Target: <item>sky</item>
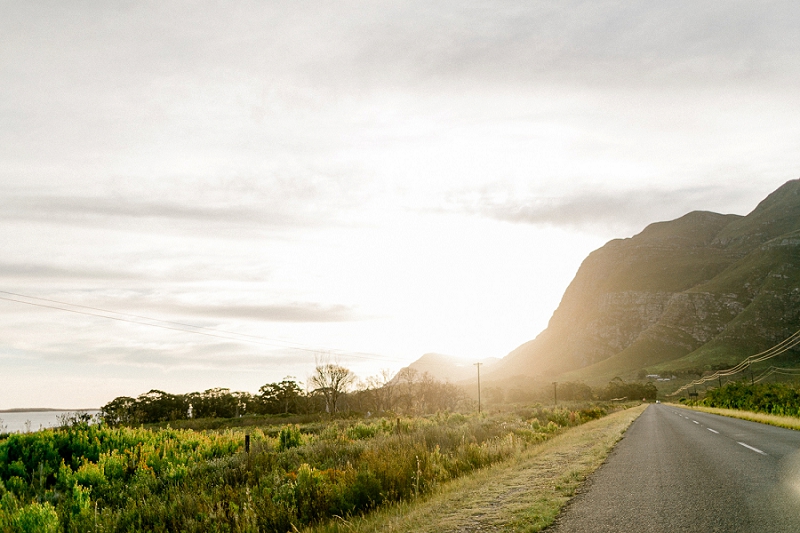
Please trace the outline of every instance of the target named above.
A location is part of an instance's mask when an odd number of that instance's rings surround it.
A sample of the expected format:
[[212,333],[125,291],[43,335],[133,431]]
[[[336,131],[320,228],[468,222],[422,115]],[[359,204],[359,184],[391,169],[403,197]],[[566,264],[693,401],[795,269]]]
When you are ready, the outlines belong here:
[[304,383],[317,362],[347,365],[363,380],[385,369],[395,371],[430,351],[471,361],[502,356],[542,331],[586,255],[613,238],[631,237],[651,222],[673,219],[693,210],[746,214],[766,195],[800,173],[800,4],[790,1],[438,1],[80,2],[0,1],[0,409],[42,406],[73,408],[98,407],[120,395],[135,396],[154,388],[180,394],[219,386],[255,393],[261,385],[291,376]]

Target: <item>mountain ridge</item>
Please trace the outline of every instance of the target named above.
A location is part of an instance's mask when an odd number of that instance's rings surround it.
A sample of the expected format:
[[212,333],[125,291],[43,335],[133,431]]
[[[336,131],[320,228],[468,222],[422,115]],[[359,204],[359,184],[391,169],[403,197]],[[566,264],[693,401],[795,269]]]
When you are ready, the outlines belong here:
[[[586,256],[545,329],[533,339],[519,346],[485,371],[486,382],[547,383],[554,381],[580,381],[600,385],[614,378],[632,379],[651,373],[698,374],[711,369],[732,366],[741,359],[776,344],[800,328],[800,179],[789,181],[767,196],[747,215],[721,214],[708,211],[693,211],[673,220],[654,222],[632,237],[612,240]],[[781,357],[790,364],[800,364],[800,350]]]
[[543,333],[508,354],[486,379],[498,379],[519,375],[551,379],[574,379],[601,382],[619,375],[630,377],[644,369],[667,371],[696,370],[738,358],[778,342],[800,328],[800,316],[793,305],[800,302],[800,180],[790,180],[763,200],[746,216],[694,211],[674,220],[649,224],[642,232],[627,239],[615,239],[587,256]]
[[[477,373],[474,362],[464,360],[454,356],[429,352],[402,369],[395,376],[394,380],[402,379],[408,375],[408,371],[416,372],[416,377],[421,377],[426,374],[439,381],[452,382],[466,381],[476,377]],[[500,359],[492,356],[478,361],[483,366],[484,370],[492,368]]]

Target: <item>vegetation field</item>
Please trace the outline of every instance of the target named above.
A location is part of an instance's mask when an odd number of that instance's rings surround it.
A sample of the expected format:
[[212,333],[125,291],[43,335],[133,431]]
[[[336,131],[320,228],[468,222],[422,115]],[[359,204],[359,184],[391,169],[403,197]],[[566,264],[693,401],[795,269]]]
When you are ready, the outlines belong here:
[[[427,417],[336,419],[296,425],[239,428],[222,430],[152,429],[90,424],[78,418],[62,429],[0,436],[0,531],[204,531],[217,532],[293,531],[311,525],[351,519],[371,510],[406,502],[432,492],[446,482],[512,458],[568,428],[604,416],[611,407],[589,403],[558,408],[528,407],[490,415],[443,413]],[[245,451],[245,435],[249,435],[250,451]]]
[[795,383],[768,383],[764,382],[752,384],[745,381],[728,382],[720,388],[709,389],[700,401],[688,401],[682,397],[680,401],[686,406],[700,411],[753,421],[786,428],[800,430],[800,387]]
[[752,384],[742,381],[728,383],[721,387],[708,390],[701,404],[707,407],[742,410],[774,415],[800,417],[800,389],[797,385],[785,383],[760,383]]
[[438,487],[429,496],[416,500],[392,504],[366,516],[330,521],[310,528],[303,533],[374,533],[390,531],[394,533],[442,533],[472,531],[511,532],[540,532],[553,523],[565,504],[575,493],[588,475],[601,465],[617,441],[621,438],[628,427],[645,409],[646,404],[619,411],[561,433],[553,438],[519,452],[515,457]]

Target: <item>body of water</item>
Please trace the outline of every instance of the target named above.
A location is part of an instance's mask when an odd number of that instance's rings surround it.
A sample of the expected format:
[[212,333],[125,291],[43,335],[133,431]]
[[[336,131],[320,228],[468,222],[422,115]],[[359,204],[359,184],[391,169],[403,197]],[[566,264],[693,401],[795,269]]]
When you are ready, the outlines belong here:
[[[11,433],[18,432],[31,432],[53,427],[60,425],[60,418],[74,414],[76,411],[32,411],[28,412],[0,412],[0,433],[7,432]],[[100,411],[97,410],[78,411],[79,412],[85,412],[93,416]]]

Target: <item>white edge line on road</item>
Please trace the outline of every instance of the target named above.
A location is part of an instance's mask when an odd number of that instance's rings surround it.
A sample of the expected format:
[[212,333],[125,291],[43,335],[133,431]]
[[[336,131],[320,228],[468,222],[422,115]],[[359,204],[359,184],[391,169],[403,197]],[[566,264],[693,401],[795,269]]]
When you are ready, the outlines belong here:
[[736,442],[744,447],[745,447],[762,455],[769,455],[761,450],[760,450],[745,443],[736,441]]
[[695,424],[699,424],[700,423],[695,420],[692,420]]
[[710,431],[716,434],[719,434],[719,432],[713,429],[709,428],[706,428]]

